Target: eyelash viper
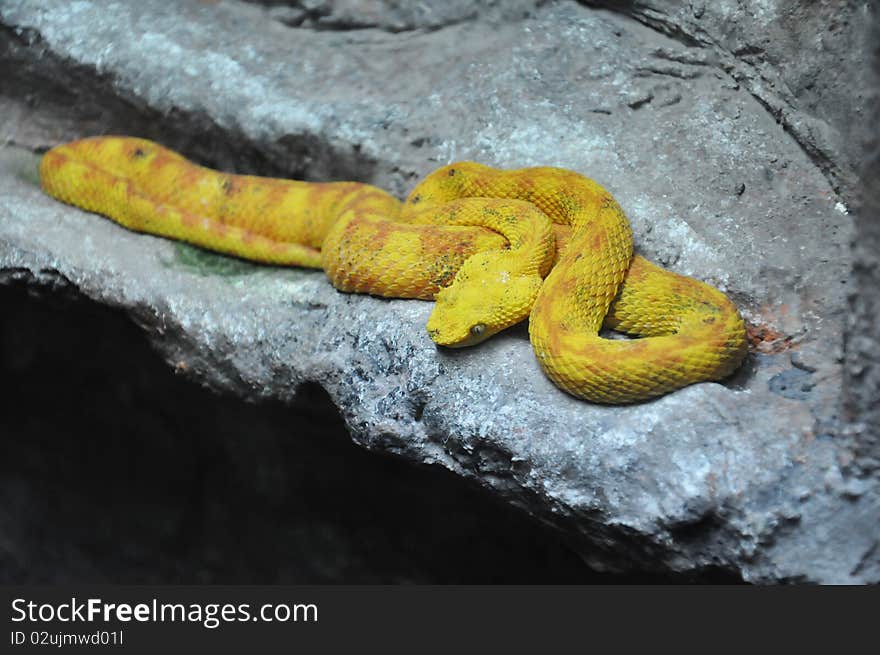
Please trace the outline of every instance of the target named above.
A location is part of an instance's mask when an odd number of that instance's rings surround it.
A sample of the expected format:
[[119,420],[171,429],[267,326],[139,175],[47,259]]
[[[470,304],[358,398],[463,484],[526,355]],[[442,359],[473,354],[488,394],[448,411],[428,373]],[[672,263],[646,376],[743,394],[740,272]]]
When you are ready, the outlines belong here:
[[[213,250],[265,263],[323,268],[333,285],[342,291],[437,300],[426,329],[436,343],[447,346],[470,346],[529,316],[529,336],[542,369],[557,386],[576,397],[599,403],[620,404],[649,399],[696,382],[723,379],[739,366],[747,351],[744,323],[732,302],[720,291],[700,281],[664,270],[633,253],[632,233],[625,215],[613,197],[595,182],[572,171],[546,167],[502,171],[468,161],[444,166],[424,179],[403,203],[379,188],[356,182],[317,183],[229,174],[202,167],[151,141],[130,137],[93,137],[51,148],[40,161],[42,189],[57,199],[109,217],[128,228],[186,241]],[[625,340],[600,337],[602,326],[640,338]]]

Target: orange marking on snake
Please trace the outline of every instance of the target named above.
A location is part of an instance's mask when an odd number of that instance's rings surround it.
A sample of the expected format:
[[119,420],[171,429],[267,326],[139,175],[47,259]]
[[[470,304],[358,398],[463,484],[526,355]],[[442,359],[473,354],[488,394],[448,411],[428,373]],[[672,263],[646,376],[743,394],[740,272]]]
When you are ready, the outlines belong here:
[[225,237],[229,231],[228,227],[221,221],[216,219],[214,220],[209,220],[208,224],[208,228],[210,232],[220,237]]
[[198,226],[201,222],[199,218],[195,215],[189,212],[181,212],[180,217],[182,225],[188,228],[194,228]]
[[56,171],[67,163],[70,160],[65,156],[59,153],[50,154],[44,155],[41,165],[43,167],[50,171]]
[[179,160],[169,154],[165,150],[160,150],[158,154],[152,159],[149,165],[151,172],[155,175],[159,174],[165,167],[173,164],[177,164]]

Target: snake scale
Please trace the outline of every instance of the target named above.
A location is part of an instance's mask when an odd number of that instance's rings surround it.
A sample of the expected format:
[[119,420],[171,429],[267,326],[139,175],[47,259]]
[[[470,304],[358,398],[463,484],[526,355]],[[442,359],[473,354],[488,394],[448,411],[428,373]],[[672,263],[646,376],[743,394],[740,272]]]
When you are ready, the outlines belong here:
[[[378,187],[356,182],[319,183],[230,174],[199,166],[157,143],[133,137],[94,137],[60,145],[45,153],[39,166],[43,189],[57,199],[106,216],[132,230],[178,239],[215,251],[270,264],[322,268],[337,290],[386,296],[437,300],[426,329],[439,346],[471,346],[528,317],[530,339],[541,368],[558,387],[579,398],[606,404],[632,403],[655,397],[696,382],[723,379],[739,366],[747,350],[744,324],[735,306],[722,292],[702,282],[664,270],[633,253],[632,229],[617,202],[601,185],[572,171],[547,167],[501,170],[470,162],[450,163],[427,176],[402,203]],[[629,334],[633,339],[609,339],[600,334],[603,327]]]

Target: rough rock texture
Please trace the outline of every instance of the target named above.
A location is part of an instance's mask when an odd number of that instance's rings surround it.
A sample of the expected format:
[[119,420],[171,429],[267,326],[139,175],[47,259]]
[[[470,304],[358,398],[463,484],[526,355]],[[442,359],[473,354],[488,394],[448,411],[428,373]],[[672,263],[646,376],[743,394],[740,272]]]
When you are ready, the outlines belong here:
[[864,124],[868,117],[867,89],[864,76],[866,55],[870,46],[869,31],[864,28],[874,19],[871,3],[863,0],[821,0],[808,2],[801,0],[636,0],[624,3],[598,0],[584,3],[621,11],[685,44],[711,52],[715,63],[726,71],[765,107],[828,177],[835,189],[851,198],[856,192],[861,151],[858,138],[854,138],[853,128]]
[[104,583],[146,584],[483,583],[554,583],[622,581],[618,574],[594,575],[563,541],[522,513],[440,467],[422,467],[360,448],[351,441],[335,405],[317,385],[303,386],[290,406],[275,402],[252,404],[205,390],[169,369],[124,312],[84,299],[71,288],[34,299],[34,286],[0,286],[0,367],[6,380],[0,423],[0,575],[3,584]]
[[851,314],[847,335],[847,391],[848,431],[856,457],[852,464],[853,474],[861,477],[876,476],[880,466],[880,393],[880,303],[877,296],[880,286],[880,15],[873,22],[872,80],[869,86],[872,111],[859,134],[863,135],[861,142],[865,150],[863,206],[856,218],[856,232],[854,242],[853,292],[850,296]]
[[337,30],[374,28],[392,32],[400,32],[416,30],[434,30],[477,18],[490,22],[500,22],[527,17],[536,6],[545,3],[534,0],[446,0],[442,2],[427,2],[416,0],[250,0],[268,7],[268,12],[271,17],[293,27],[304,27],[321,30]]
[[[173,14],[158,0],[133,3],[6,0],[0,7],[0,106],[8,117],[0,138],[14,145],[0,154],[0,271],[33,287],[69,284],[91,299],[128,310],[176,370],[243,398],[292,401],[303,382],[319,383],[340,408],[353,439],[366,447],[449,469],[565,532],[593,569],[669,572],[725,571],[752,581],[880,582],[880,494],[876,475],[853,473],[864,441],[842,422],[847,294],[850,284],[854,160],[841,135],[864,101],[839,106],[842,85],[866,55],[861,3],[836,10],[807,3],[709,3],[685,20],[685,3],[626,3],[632,18],[570,2],[536,3],[522,14],[424,23],[422,29],[319,30],[288,27],[264,7],[233,2],[185,3]],[[429,304],[348,296],[335,292],[320,273],[258,267],[124,230],[105,220],[58,204],[42,195],[34,182],[35,156],[26,153],[71,137],[119,131],[151,137],[206,163],[228,169],[317,179],[350,178],[373,182],[401,195],[421,176],[449,160],[472,159],[499,166],[554,165],[576,169],[606,184],[630,215],[639,252],[671,269],[710,281],[728,292],[750,320],[754,351],[743,370],[726,384],[699,384],[648,404],[619,408],[595,406],[566,397],[542,376],[523,329],[514,329],[471,351],[439,352],[423,332]],[[829,35],[828,15],[851,37],[824,50],[792,51]],[[753,49],[758,26],[789,35]]]

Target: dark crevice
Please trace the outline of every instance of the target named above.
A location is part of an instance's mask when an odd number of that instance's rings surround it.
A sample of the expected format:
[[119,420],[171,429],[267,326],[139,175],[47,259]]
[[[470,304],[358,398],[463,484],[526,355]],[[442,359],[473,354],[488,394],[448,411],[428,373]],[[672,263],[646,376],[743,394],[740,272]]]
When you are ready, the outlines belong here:
[[316,22],[307,27],[316,31],[332,31],[336,32],[372,29],[392,34],[400,34],[412,32],[431,33],[471,21],[477,17],[476,11],[464,16],[440,23],[428,24],[423,26],[415,25],[384,25],[378,22],[366,21],[362,22],[350,18],[320,19]]
[[637,77],[647,77],[653,75],[666,76],[684,80],[696,79],[702,75],[702,72],[698,70],[687,70],[668,66],[664,67],[656,66],[643,66],[635,69],[634,74]]
[[864,553],[855,567],[851,571],[851,576],[858,576],[862,571],[864,569],[872,563],[870,562],[878,560],[877,554],[880,549],[880,541],[875,540],[869,548]]
[[679,25],[673,24],[654,16],[649,15],[644,8],[639,8],[639,3],[634,0],[577,0],[580,4],[590,7],[604,9],[627,16],[648,27],[688,47],[704,47],[711,44],[708,40],[699,38],[683,29]]
[[[34,278],[20,277],[0,289],[0,376],[15,383],[2,391],[10,409],[0,415],[3,455],[0,461],[0,528],[6,536],[0,554],[4,583],[112,582],[117,583],[606,583],[741,582],[739,576],[719,568],[677,574],[640,571],[642,565],[654,567],[662,558],[635,533],[632,542],[618,541],[615,557],[630,573],[593,572],[576,553],[585,543],[538,523],[475,484],[441,468],[418,465],[364,450],[352,443],[337,409],[318,383],[300,385],[293,404],[247,402],[214,393],[190,381],[164,363],[125,313],[73,295],[42,294]],[[485,451],[480,449],[489,468],[501,461],[509,469],[509,454]],[[605,526],[596,524],[596,544],[605,543]],[[425,407],[416,403],[415,414],[424,414]]]
[[744,391],[750,388],[752,382],[759,368],[757,357],[754,353],[748,352],[741,365],[729,376],[719,383],[729,389],[736,391]]
[[215,394],[171,372],[124,313],[89,301],[36,295],[31,280],[0,288],[0,366],[8,410],[0,415],[3,455],[0,459],[0,527],[5,535],[0,560],[4,583],[110,582],[119,583],[448,583],[463,582],[514,583],[667,582],[682,578],[655,574],[602,574],[591,571],[557,534],[446,470],[421,466],[366,451],[353,444],[335,407],[318,384],[303,385],[293,405],[247,403]]
[[637,110],[647,105],[653,101],[654,97],[652,94],[646,96],[632,102],[629,102],[627,106],[634,110]]
[[[266,6],[270,17],[292,28],[323,32],[353,32],[373,30],[389,34],[431,33],[489,17],[492,22],[502,22],[529,18],[534,10],[546,4],[549,0],[536,0],[530,7],[519,12],[505,8],[503,4],[491,2],[484,5],[477,3],[463,11],[452,10],[453,15],[441,15],[450,10],[441,3],[424,3],[421,7],[424,11],[419,16],[419,8],[396,2],[390,2],[380,9],[355,12],[335,12],[331,3],[313,2],[299,2],[295,0],[245,0],[250,3]],[[432,10],[440,12],[432,16]]]
[[670,527],[669,531],[676,542],[685,543],[703,542],[714,533],[724,528],[724,523],[716,513],[709,512],[693,520],[685,521]]

